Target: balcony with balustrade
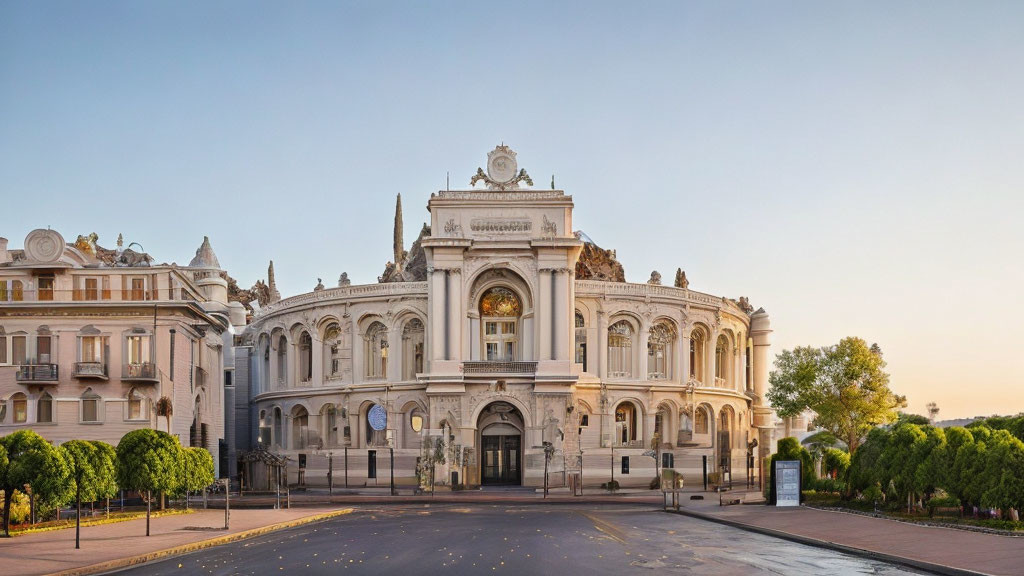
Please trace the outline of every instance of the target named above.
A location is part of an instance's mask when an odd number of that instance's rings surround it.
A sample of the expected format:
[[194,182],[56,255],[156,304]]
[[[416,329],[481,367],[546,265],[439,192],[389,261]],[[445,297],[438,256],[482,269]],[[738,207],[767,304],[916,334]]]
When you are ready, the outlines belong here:
[[106,362],[76,362],[73,366],[72,377],[80,379],[87,379],[108,380],[108,370]]
[[537,370],[537,362],[527,361],[469,361],[463,362],[462,369],[463,373],[467,375],[534,375]]
[[154,362],[142,362],[138,363],[123,364],[122,371],[121,380],[127,382],[150,383],[159,383],[159,378],[157,368]]
[[30,361],[19,366],[16,375],[16,381],[20,383],[31,384],[57,384],[59,377],[59,369],[57,364],[49,363],[37,363],[34,361]]

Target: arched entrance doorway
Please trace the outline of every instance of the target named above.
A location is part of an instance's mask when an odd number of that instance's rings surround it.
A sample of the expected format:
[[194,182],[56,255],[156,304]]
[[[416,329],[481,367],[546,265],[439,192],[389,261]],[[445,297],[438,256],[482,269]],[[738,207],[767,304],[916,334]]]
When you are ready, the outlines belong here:
[[482,485],[517,485],[522,483],[522,440],[524,427],[522,414],[510,403],[498,401],[489,405],[481,412],[478,422],[480,454],[480,476]]

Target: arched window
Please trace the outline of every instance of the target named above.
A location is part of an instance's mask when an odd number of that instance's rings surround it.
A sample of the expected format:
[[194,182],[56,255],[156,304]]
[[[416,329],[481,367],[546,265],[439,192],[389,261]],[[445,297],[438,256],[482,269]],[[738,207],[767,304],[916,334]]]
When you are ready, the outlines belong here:
[[99,412],[100,396],[94,393],[91,388],[87,388],[81,397],[81,422],[99,422]]
[[418,407],[414,407],[408,411],[407,428],[403,435],[404,441],[404,448],[417,448],[421,446],[421,434],[426,425],[426,421],[424,413],[422,409]]
[[695,413],[694,434],[709,434],[709,421],[707,412],[705,407],[698,407]]
[[717,340],[716,344],[715,359],[715,386],[726,386],[729,372],[729,344],[726,335],[720,335]]
[[575,362],[582,365],[582,371],[587,372],[587,353],[586,330],[584,315],[577,309],[574,316],[575,336]]
[[670,379],[672,375],[672,366],[673,362],[672,353],[674,349],[676,334],[674,326],[667,322],[658,322],[651,327],[648,342],[648,378],[657,380]]
[[403,351],[403,380],[414,380],[417,374],[423,372],[424,347],[424,325],[418,318],[414,318],[405,324],[402,337]]
[[752,375],[752,340],[747,338],[746,342],[745,365],[745,372],[746,376],[745,380],[746,384],[746,390],[750,392],[753,388]]
[[277,355],[277,383],[278,387],[285,387],[287,383],[287,338],[283,335],[281,335],[278,340],[276,353]]
[[517,359],[519,353],[518,348],[519,318],[522,313],[522,305],[517,295],[511,289],[503,287],[494,287],[487,290],[481,298],[479,308],[481,318],[484,359],[490,361],[513,361]]
[[270,343],[269,338],[261,337],[260,342],[260,348],[262,351],[262,369],[261,373],[262,385],[265,388],[261,391],[267,391],[271,389],[271,381],[272,375],[270,372]]
[[325,404],[321,409],[320,413],[323,430],[321,437],[323,440],[324,447],[334,447],[338,446],[338,415],[336,407],[332,404]]
[[331,323],[327,327],[324,333],[324,345],[325,373],[330,380],[342,377],[341,346],[341,339],[342,335],[339,323]]
[[53,423],[53,398],[49,393],[44,391],[37,401],[37,414],[36,421],[39,423]]
[[690,378],[700,383],[704,384],[704,352],[706,339],[704,331],[699,328],[695,328],[691,333],[690,341],[689,360]]
[[27,398],[24,393],[18,392],[11,397],[12,410],[13,414],[13,423],[17,424],[27,422],[28,410]]
[[614,378],[627,378],[632,377],[632,350],[633,328],[627,320],[620,320],[608,328],[608,376]]
[[283,444],[283,434],[282,415],[282,411],[280,407],[274,407],[273,412],[272,445],[280,448]]
[[299,450],[307,448],[310,442],[308,426],[308,412],[304,406],[295,406],[292,411],[292,439],[293,449]]
[[615,421],[616,441],[618,445],[623,446],[634,444],[638,441],[638,430],[640,418],[638,410],[634,403],[626,401],[618,405],[615,410]]
[[140,420],[146,418],[145,403],[145,398],[137,389],[133,388],[129,391],[127,399],[127,420]]
[[299,338],[299,381],[306,384],[312,380],[312,338],[308,332],[303,331]]
[[368,328],[364,337],[365,343],[365,375],[367,379],[382,379],[387,377],[387,363],[389,344],[387,338],[387,328],[380,321],[374,321]]
[[259,428],[258,433],[258,443],[263,447],[269,447],[271,443],[270,423],[268,419],[267,410],[260,410],[258,424]]

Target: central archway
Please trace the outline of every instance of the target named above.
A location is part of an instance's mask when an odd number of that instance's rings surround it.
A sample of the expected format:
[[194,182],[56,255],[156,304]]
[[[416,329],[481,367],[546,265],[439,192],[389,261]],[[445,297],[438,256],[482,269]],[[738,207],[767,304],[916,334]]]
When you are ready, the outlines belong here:
[[477,418],[478,446],[480,446],[480,477],[482,485],[520,485],[522,481],[522,455],[524,420],[519,410],[512,404],[502,401],[496,401],[486,406]]

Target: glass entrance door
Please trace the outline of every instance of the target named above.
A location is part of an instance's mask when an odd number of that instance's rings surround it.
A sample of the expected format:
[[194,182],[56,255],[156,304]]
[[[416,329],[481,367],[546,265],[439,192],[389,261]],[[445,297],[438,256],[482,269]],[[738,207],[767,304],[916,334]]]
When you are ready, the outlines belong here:
[[483,447],[482,484],[519,484],[521,480],[520,475],[521,441],[520,436],[482,436]]

